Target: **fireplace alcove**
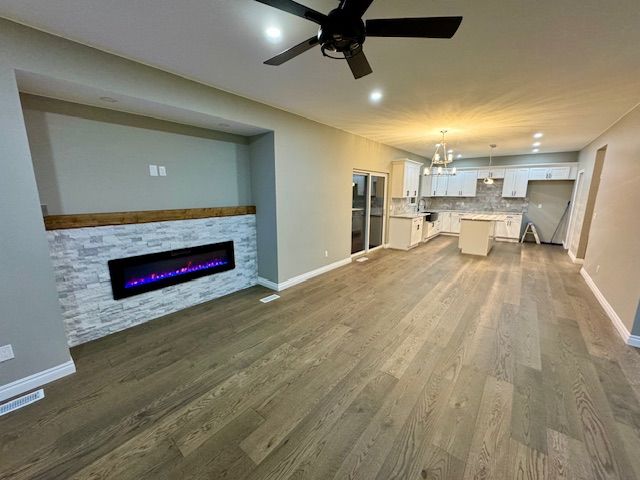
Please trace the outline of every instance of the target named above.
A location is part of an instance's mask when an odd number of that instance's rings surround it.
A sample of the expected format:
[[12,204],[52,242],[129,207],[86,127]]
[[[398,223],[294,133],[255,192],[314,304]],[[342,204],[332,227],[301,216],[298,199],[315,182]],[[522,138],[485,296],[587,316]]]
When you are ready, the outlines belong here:
[[149,254],[111,260],[108,263],[114,300],[118,300],[182,283],[202,277],[230,270],[235,268],[234,241],[223,242],[182,249]]

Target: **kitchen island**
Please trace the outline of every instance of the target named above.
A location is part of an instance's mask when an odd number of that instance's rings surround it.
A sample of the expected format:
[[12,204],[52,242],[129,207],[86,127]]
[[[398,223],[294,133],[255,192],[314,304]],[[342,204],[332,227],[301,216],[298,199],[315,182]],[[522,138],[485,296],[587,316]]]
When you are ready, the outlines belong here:
[[495,236],[496,222],[505,221],[506,216],[497,214],[469,214],[461,217],[460,222],[459,249],[461,249],[461,253],[475,255],[487,256],[491,250],[493,246]]

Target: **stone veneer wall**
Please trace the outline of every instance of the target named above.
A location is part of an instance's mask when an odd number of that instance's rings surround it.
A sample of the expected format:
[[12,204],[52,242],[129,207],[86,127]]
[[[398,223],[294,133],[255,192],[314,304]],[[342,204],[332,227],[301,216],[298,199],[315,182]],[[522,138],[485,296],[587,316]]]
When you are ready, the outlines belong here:
[[427,209],[436,210],[457,210],[491,212],[520,213],[526,213],[528,208],[528,198],[502,198],[503,179],[496,179],[492,185],[488,185],[479,179],[477,187],[476,197],[428,197],[426,205]]
[[[113,226],[48,231],[48,238],[69,346],[74,346],[148,321],[173,312],[255,285],[257,281],[256,215],[239,216]],[[107,260],[219,242],[234,240],[236,269],[117,301],[113,300]]]

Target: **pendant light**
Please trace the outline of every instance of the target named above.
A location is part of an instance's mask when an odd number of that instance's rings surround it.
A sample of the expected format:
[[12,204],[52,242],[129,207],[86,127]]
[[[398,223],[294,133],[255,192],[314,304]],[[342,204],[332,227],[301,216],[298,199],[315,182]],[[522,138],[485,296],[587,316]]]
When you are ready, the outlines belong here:
[[490,170],[492,163],[492,156],[493,150],[498,146],[495,144],[490,144],[490,146],[489,168],[487,174],[488,175],[484,178],[483,182],[488,185],[494,184],[494,180],[490,177],[491,173]]
[[449,168],[449,164],[453,163],[454,156],[453,149],[448,149],[445,137],[447,130],[441,130],[442,138],[441,143],[437,144],[430,166],[424,168],[424,175],[456,175],[456,167]]

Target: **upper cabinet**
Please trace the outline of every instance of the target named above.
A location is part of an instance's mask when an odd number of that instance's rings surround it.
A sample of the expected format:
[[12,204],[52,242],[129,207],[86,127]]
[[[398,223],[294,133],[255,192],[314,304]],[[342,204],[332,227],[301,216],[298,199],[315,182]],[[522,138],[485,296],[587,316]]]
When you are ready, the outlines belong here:
[[503,179],[505,175],[505,168],[493,167],[489,167],[487,168],[479,169],[477,172],[477,178],[480,179],[490,178],[495,179]]
[[477,171],[460,171],[455,175],[433,175],[423,176],[422,187],[422,196],[429,197],[475,197],[477,185]]
[[529,181],[529,168],[511,168],[505,170],[505,175],[504,179],[502,197],[518,198],[522,198],[526,197],[528,181]]
[[391,182],[391,196],[394,198],[413,198],[418,196],[422,166],[422,163],[417,162],[407,159],[402,160],[397,160],[392,162]]
[[530,168],[529,179],[533,181],[538,180],[568,180],[572,178],[572,171],[571,167],[567,166],[568,167],[538,167]]

